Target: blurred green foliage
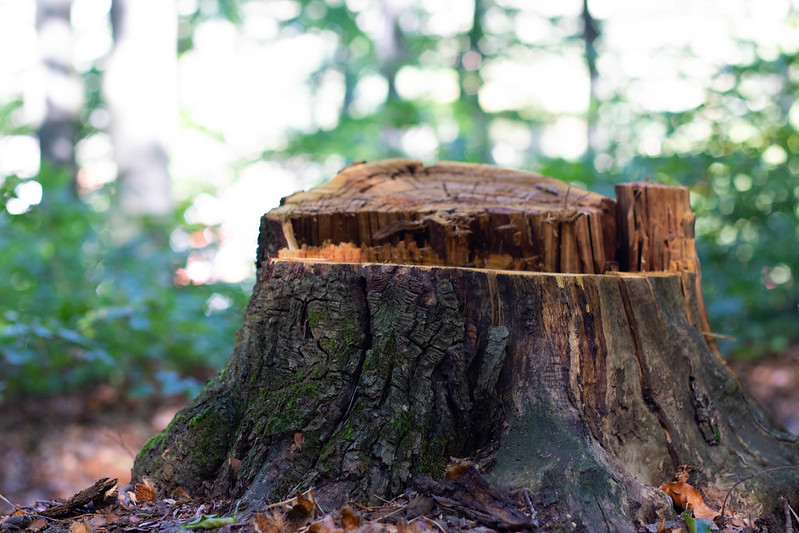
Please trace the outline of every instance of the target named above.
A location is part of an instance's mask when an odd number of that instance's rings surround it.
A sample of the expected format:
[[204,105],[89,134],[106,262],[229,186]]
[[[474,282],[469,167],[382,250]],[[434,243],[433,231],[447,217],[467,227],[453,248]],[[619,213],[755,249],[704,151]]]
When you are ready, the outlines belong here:
[[[133,240],[117,244],[105,213],[99,213],[75,196],[68,173],[45,167],[35,179],[43,186],[43,200],[23,214],[11,215],[3,208],[22,180],[13,176],[3,182],[0,204],[0,275],[6,282],[0,286],[0,397],[61,392],[81,388],[87,392],[99,383],[110,383],[132,395],[197,393],[205,379],[226,361],[248,296],[246,287],[221,284],[177,287],[172,280],[176,268],[186,264],[186,256],[171,251],[167,241],[170,228],[179,224],[149,226]],[[230,306],[218,312],[208,307],[210,298],[222,299]]]

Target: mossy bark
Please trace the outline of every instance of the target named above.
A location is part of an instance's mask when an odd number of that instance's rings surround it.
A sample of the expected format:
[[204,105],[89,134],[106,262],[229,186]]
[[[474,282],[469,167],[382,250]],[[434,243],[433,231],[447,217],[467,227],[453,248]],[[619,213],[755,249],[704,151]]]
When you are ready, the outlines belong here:
[[[544,503],[562,506],[593,530],[629,530],[669,508],[667,497],[653,488],[670,479],[678,464],[694,464],[707,479],[703,488],[713,501],[738,478],[768,467],[799,462],[799,440],[771,426],[746,399],[736,379],[704,340],[694,274],[627,274],[581,275],[510,272],[466,268],[270,261],[261,256],[258,278],[236,346],[228,365],[198,399],[141,450],[134,467],[135,479],[147,474],[160,488],[240,498],[239,512],[251,511],[291,494],[292,489],[314,487],[318,499],[339,506],[349,498],[390,498],[400,492],[416,474],[439,475],[449,457],[477,456],[493,466],[490,478],[510,489],[530,488]],[[731,505],[738,509],[771,508],[797,479],[796,473],[784,472],[756,492],[737,492]]]

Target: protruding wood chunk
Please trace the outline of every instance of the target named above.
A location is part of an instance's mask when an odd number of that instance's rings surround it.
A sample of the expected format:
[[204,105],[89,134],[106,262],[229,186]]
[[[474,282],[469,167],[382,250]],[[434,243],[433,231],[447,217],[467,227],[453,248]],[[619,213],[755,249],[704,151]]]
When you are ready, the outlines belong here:
[[695,244],[695,226],[696,216],[691,210],[689,188],[667,186],[645,182],[633,182],[615,185],[619,239],[618,259],[621,271],[636,272],[670,272],[695,274],[689,282],[695,283],[698,313],[698,327],[702,332],[709,346],[717,356],[721,356],[707,316],[701,285],[701,272]]
[[617,208],[619,239],[619,261],[621,270],[632,272],[656,272],[660,271],[677,272],[696,272],[698,268],[698,260],[696,255],[694,226],[696,218],[690,207],[689,190],[685,187],[673,187],[645,182],[616,184]]

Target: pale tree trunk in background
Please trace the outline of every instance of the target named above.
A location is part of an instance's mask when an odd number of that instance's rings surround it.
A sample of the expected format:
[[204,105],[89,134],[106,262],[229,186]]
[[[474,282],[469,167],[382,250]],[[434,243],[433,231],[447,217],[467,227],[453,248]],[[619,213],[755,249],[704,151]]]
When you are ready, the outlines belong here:
[[46,100],[45,114],[38,130],[42,162],[55,167],[66,168],[74,173],[75,167],[74,145],[75,145],[77,116],[83,102],[81,81],[72,67],[72,31],[70,21],[71,0],[36,0],[37,12],[36,23],[39,47],[40,60],[44,76],[44,96]]
[[375,37],[374,44],[380,73],[386,78],[388,86],[387,96],[388,118],[389,127],[382,128],[381,137],[381,143],[391,149],[395,154],[403,152],[401,147],[403,128],[401,124],[405,117],[394,112],[392,104],[399,103],[400,97],[396,88],[396,77],[403,62],[403,58],[407,53],[403,32],[399,26],[398,19],[401,9],[399,2],[391,0],[381,0],[380,5],[383,17],[383,26],[379,36]]
[[478,154],[480,163],[493,163],[494,159],[491,150],[491,142],[488,134],[489,128],[489,117],[482,108],[479,101],[479,90],[483,85],[483,81],[480,71],[483,65],[483,57],[478,45],[484,34],[482,24],[486,6],[482,0],[474,0],[472,26],[468,33],[468,47],[459,58],[458,71],[460,91],[460,105],[464,107],[469,120],[466,124],[460,123],[458,141],[461,145],[464,159],[469,152]]
[[383,32],[375,39],[376,52],[380,62],[381,73],[386,77],[388,84],[388,101],[395,101],[400,99],[396,89],[396,76],[402,64],[402,58],[406,53],[403,35],[398,23],[398,17],[402,9],[398,1],[384,0],[380,3],[384,18]]
[[589,9],[588,0],[583,0],[583,7],[581,15],[583,23],[583,37],[585,48],[585,58],[590,80],[589,106],[587,116],[587,147],[585,158],[592,163],[597,150],[597,128],[599,101],[597,93],[597,87],[599,76],[597,66],[597,54],[595,43],[601,33],[598,23],[593,17]]
[[114,49],[105,78],[104,92],[112,117],[111,129],[119,175],[118,201],[121,214],[126,218],[148,215],[157,217],[169,214],[173,209],[167,153],[168,140],[176,130],[178,117],[177,98],[177,16],[175,2],[168,0],[113,0],[111,14],[114,38]]

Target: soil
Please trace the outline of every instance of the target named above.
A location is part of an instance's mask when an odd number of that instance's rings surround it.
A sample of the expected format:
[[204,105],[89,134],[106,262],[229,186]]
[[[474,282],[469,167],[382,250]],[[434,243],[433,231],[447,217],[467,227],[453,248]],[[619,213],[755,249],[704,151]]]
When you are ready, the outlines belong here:
[[730,366],[739,377],[748,391],[759,400],[763,407],[769,412],[793,434],[799,435],[799,344],[795,344],[786,351],[778,354],[772,354],[757,360],[750,361],[736,360],[730,362]]
[[[89,393],[52,397],[39,397],[2,404],[0,410],[0,494],[15,504],[31,507],[37,501],[68,497],[103,477],[118,478],[121,487],[130,483],[130,471],[136,453],[148,438],[164,429],[176,412],[185,405],[185,399],[178,397],[134,400],[121,398],[110,386],[104,385]],[[7,505],[0,501],[0,513],[7,511]]]

